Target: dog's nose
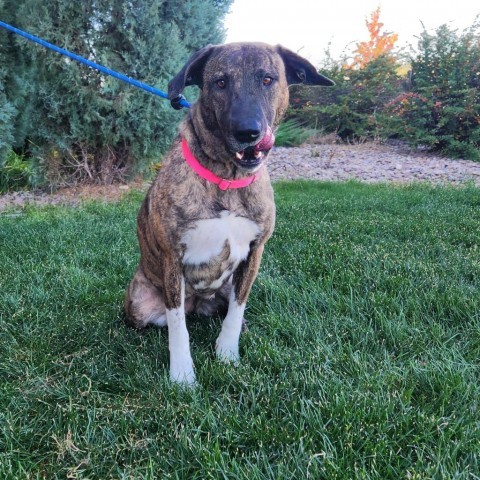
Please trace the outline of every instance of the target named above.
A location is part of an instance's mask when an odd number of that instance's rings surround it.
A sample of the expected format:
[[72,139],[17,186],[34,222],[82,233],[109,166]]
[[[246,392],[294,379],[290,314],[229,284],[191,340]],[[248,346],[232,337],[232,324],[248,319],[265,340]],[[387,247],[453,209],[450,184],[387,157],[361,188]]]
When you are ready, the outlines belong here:
[[253,122],[247,124],[239,125],[234,131],[234,135],[235,139],[242,143],[250,143],[258,140],[261,134],[261,125],[257,122]]

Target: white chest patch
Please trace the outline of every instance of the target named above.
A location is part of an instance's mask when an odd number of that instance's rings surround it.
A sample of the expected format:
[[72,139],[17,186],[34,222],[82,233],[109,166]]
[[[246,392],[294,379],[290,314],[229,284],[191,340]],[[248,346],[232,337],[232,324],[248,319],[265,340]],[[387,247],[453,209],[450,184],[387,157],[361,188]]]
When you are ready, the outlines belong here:
[[246,218],[238,216],[229,211],[223,210],[219,218],[199,220],[195,222],[195,226],[187,231],[183,236],[181,241],[186,247],[183,259],[184,264],[194,265],[198,265],[202,263],[207,263],[212,259],[220,255],[227,240],[230,247],[230,261],[237,264],[248,256],[250,244],[260,233],[260,229],[256,223]]

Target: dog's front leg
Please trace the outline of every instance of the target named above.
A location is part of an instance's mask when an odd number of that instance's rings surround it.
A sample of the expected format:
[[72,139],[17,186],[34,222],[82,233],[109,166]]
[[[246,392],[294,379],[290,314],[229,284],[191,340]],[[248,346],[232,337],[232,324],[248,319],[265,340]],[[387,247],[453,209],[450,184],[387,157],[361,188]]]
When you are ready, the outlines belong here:
[[165,294],[166,314],[168,329],[168,338],[170,357],[170,378],[173,382],[191,385],[195,384],[195,375],[193,362],[191,356],[189,342],[189,334],[186,326],[185,311],[185,282],[181,270],[170,265],[170,268],[165,268]]
[[239,362],[239,339],[242,327],[242,323],[247,299],[254,281],[257,275],[260,264],[263,251],[263,244],[250,250],[249,257],[239,265],[233,276],[232,290],[231,290],[227,315],[222,325],[222,328],[216,343],[216,353],[218,358],[223,361],[237,363]]

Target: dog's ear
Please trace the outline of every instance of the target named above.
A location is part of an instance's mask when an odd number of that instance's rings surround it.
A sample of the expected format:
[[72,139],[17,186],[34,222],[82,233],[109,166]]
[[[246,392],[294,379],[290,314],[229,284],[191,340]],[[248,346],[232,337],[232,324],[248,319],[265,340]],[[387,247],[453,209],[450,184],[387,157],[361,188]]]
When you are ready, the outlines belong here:
[[176,99],[183,91],[186,86],[195,85],[202,87],[202,76],[204,67],[215,46],[213,45],[208,45],[193,54],[184,66],[174,78],[168,83],[168,96],[170,100]]
[[282,58],[285,66],[287,81],[288,85],[295,84],[299,84],[329,86],[335,85],[335,82],[328,78],[318,73],[315,67],[305,59],[297,54],[279,45],[276,45],[277,51]]

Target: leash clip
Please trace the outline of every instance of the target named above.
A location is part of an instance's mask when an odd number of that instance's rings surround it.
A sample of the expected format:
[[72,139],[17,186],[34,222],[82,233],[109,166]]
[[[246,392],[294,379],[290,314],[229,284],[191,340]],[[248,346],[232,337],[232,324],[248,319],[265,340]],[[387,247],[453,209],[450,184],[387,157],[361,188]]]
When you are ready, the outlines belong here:
[[182,105],[182,101],[186,101],[185,97],[183,95],[179,94],[178,96],[170,100],[171,106],[176,110],[181,110],[184,106]]

